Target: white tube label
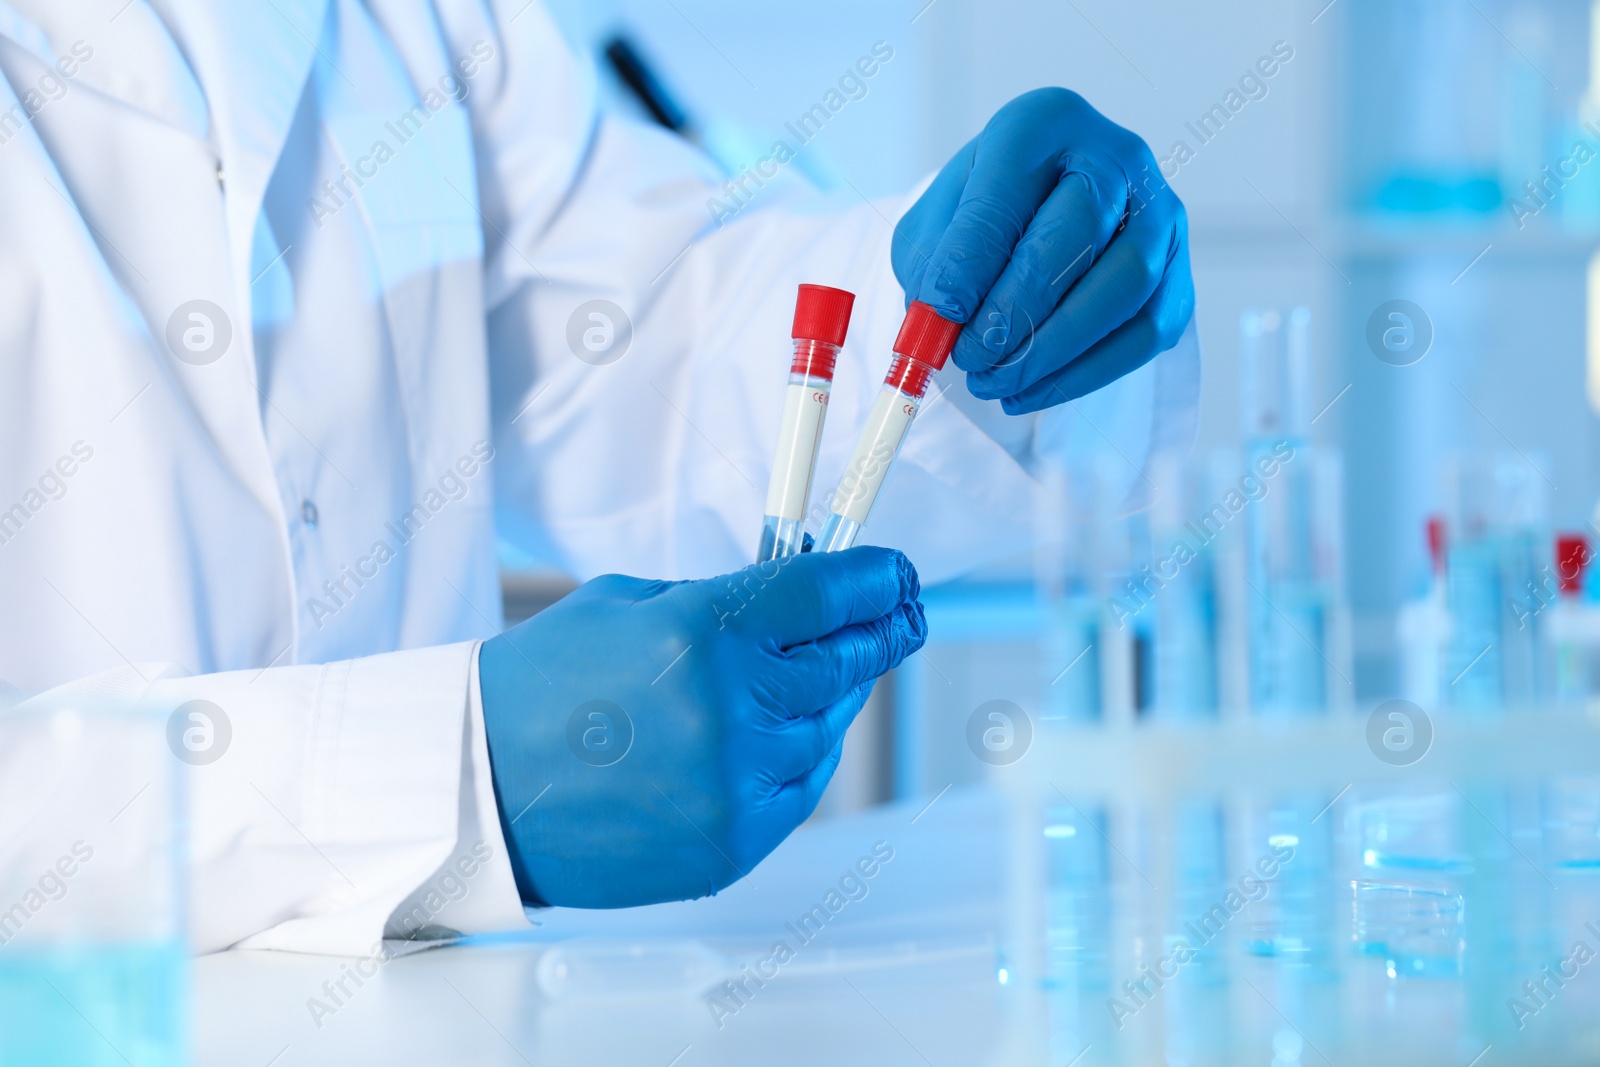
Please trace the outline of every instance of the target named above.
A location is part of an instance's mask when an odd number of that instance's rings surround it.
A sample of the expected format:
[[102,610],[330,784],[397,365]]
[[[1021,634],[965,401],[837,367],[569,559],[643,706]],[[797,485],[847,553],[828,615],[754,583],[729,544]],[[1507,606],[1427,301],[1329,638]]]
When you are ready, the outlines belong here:
[[893,389],[884,389],[880,393],[859,438],[857,446],[831,503],[831,510],[845,518],[861,523],[865,523],[886,476],[917,410],[917,402]]
[[775,459],[769,485],[765,514],[788,519],[803,520],[829,398],[829,391],[801,384],[790,384],[787,389]]

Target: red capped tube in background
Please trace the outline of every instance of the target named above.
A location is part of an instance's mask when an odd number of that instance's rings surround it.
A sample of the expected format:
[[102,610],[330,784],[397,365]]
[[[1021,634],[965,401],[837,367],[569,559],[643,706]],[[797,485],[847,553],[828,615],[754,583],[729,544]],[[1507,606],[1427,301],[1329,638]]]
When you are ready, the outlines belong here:
[[1428,518],[1426,525],[1426,537],[1430,559],[1435,573],[1439,575],[1445,574],[1447,562],[1447,532],[1444,518],[1436,515]]
[[829,380],[833,377],[837,354],[846,336],[855,297],[853,293],[835,288],[807,283],[799,285],[791,334],[796,343],[791,373]]
[[1582,534],[1560,534],[1556,540],[1556,554],[1558,585],[1561,593],[1570,595],[1581,592],[1584,572],[1591,560],[1588,538]]
[[892,348],[895,355],[884,383],[910,396],[921,397],[925,392],[930,375],[944,367],[962,329],[962,324],[953,322],[939,315],[931,306],[919,301],[912,301]]

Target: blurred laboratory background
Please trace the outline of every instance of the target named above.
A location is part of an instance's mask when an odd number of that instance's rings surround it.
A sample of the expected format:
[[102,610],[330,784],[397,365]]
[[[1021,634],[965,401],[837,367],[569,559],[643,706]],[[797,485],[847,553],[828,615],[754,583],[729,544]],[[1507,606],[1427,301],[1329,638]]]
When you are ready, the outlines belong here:
[[[1155,503],[1129,515],[1104,466],[1041,473],[1038,551],[925,592],[932,635],[926,650],[880,683],[816,819],[826,821],[893,800],[920,805],[962,786],[993,785],[1022,800],[1018,883],[1041,891],[1018,906],[1043,955],[1027,960],[1029,932],[1010,941],[1015,973],[1043,975],[1051,1063],[1408,1062],[1594,1063],[1600,1056],[1596,994],[1545,977],[1600,940],[1600,751],[1593,726],[1600,647],[1600,586],[1595,570],[1600,347],[1600,6],[1587,0],[1137,0],[912,0],[908,3],[554,2],[575,45],[597,56],[610,105],[650,118],[634,83],[662,93],[653,118],[684,129],[733,172],[759,156],[877,41],[894,56],[807,146],[799,177],[844,202],[898,195],[932,173],[1009,98],[1040,85],[1068,86],[1145,139],[1188,208],[1205,373],[1194,449],[1154,464]],[[514,619],[563,591],[561,578],[509,568],[507,610]],[[1198,953],[1182,981],[1161,982],[1183,941]],[[1244,874],[1270,887],[1235,913]]]

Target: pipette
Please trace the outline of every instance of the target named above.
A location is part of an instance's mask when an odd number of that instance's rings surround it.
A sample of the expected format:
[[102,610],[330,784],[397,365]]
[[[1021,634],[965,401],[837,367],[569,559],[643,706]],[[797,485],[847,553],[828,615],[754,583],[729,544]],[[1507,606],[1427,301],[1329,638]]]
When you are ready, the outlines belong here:
[[892,348],[894,356],[881,390],[830,505],[830,513],[815,548],[818,552],[850,549],[868,518],[884,481],[919,408],[931,376],[944,366],[963,326],[942,317],[929,305],[913,300]]
[[756,562],[781,559],[804,551],[804,521],[838,353],[846,335],[854,298],[853,293],[821,285],[801,284],[799,289],[792,329],[794,352]]

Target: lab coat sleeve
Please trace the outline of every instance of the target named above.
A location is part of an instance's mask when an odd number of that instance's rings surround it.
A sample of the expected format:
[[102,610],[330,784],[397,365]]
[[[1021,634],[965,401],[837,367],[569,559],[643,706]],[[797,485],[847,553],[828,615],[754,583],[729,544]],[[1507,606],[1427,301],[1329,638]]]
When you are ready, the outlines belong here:
[[[470,100],[478,147],[486,245],[499,521],[503,537],[584,577],[609,569],[666,577],[697,577],[731,570],[751,561],[759,529],[790,353],[789,329],[797,283],[812,281],[858,294],[850,334],[840,360],[813,493],[814,521],[847,461],[881,380],[906,303],[889,258],[893,222],[914,202],[914,195],[832,209],[782,190],[786,154],[777,144],[737,183],[724,183],[693,148],[671,134],[597,112],[590,68],[567,51],[538,7],[512,22],[521,0],[475,8],[482,22],[455,32],[490,35],[506,57]],[[1198,390],[1198,352],[1192,329],[1179,346],[1095,395],[1041,415],[1013,418],[967,395],[963,375],[951,366],[941,374],[874,511],[864,539],[903,548],[929,581],[949,577],[1028,547],[1037,470],[1044,457],[1109,455],[1131,506],[1148,494],[1147,467],[1156,452],[1187,440]]]
[[[476,642],[329,663],[186,677],[162,666],[131,666],[86,678],[35,696],[12,713],[77,708],[99,713],[147,715],[159,731],[172,711],[190,700],[205,700],[223,711],[231,734],[220,757],[198,766],[179,766],[188,821],[189,931],[193,949],[201,953],[236,946],[367,956],[377,954],[384,939],[437,937],[448,929],[469,932],[523,925],[522,911],[499,830],[479,712],[474,712]],[[0,751],[0,810],[25,810],[24,797],[7,797],[7,784],[25,776],[6,773],[38,756],[12,746]]]

